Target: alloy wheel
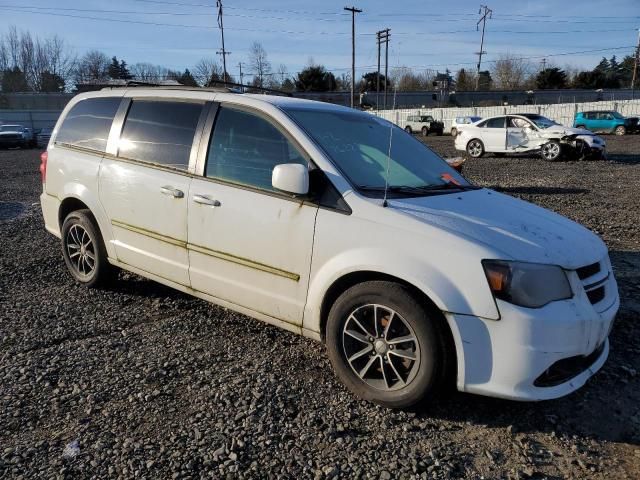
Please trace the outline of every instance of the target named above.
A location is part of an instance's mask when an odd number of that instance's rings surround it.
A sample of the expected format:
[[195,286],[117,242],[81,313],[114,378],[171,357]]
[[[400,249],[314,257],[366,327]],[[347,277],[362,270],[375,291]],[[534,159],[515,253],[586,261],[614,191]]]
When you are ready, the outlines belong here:
[[369,386],[384,391],[398,390],[408,385],[416,376],[420,363],[420,347],[415,332],[404,318],[391,308],[377,304],[367,304],[357,308],[349,315],[343,327],[342,340],[344,354],[348,364],[356,375]]
[[555,160],[560,154],[560,144],[554,142],[550,142],[542,146],[542,150],[541,150],[543,158],[547,160]]
[[95,269],[96,265],[96,252],[94,244],[87,230],[82,225],[75,223],[69,229],[66,238],[66,246],[67,252],[71,265],[78,275],[85,277],[91,276]]
[[481,155],[483,148],[481,143],[477,140],[474,140],[470,142],[468,146],[468,150],[469,154],[473,157],[477,157]]

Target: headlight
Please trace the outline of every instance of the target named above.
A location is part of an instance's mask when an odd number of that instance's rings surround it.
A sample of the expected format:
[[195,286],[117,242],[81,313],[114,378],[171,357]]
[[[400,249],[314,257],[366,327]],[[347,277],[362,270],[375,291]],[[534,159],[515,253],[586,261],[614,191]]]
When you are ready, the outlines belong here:
[[553,265],[495,260],[483,260],[483,265],[489,285],[495,297],[513,304],[530,308],[539,308],[553,301],[568,299],[573,296],[567,277],[563,269],[557,266]]

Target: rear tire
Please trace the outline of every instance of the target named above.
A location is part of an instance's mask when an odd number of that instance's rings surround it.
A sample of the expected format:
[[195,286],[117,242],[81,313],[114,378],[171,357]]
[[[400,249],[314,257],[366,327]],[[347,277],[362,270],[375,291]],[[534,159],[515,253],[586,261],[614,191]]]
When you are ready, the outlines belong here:
[[620,125],[616,127],[614,131],[615,135],[622,136],[626,134],[626,130],[625,126],[621,125]]
[[472,139],[467,143],[466,150],[468,155],[473,158],[478,158],[482,157],[485,152],[483,142],[478,139]]
[[65,219],[61,230],[63,257],[68,270],[75,281],[89,288],[94,288],[105,284],[114,277],[115,268],[108,261],[106,251],[102,237],[89,209],[85,209],[70,212]]
[[426,127],[422,127],[421,132],[424,137],[428,136],[429,132],[428,128]]
[[447,348],[438,320],[404,285],[386,281],[369,281],[351,287],[336,300],[330,311],[326,329],[326,343],[328,354],[337,375],[350,391],[364,399],[391,408],[407,408],[435,395],[442,385],[445,377]]
[[451,136],[455,138],[457,135],[457,130],[454,126],[451,130]]
[[410,134],[414,133],[412,131],[412,130],[411,126],[406,126],[405,129],[406,132]]

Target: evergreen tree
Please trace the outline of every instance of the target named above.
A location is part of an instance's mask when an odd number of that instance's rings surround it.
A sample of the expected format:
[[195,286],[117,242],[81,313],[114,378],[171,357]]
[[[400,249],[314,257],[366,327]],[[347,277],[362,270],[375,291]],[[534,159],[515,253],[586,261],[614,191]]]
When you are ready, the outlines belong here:
[[[360,82],[360,91],[363,92],[367,91],[368,92],[372,91],[375,92],[377,88],[377,72],[368,72],[362,76],[362,80]],[[387,85],[387,89],[391,89],[391,84],[390,80],[386,79],[384,75],[380,73],[380,91],[384,91],[385,81]]]
[[536,78],[536,87],[539,89],[559,89],[566,88],[567,84],[567,76],[564,71],[556,67],[552,67],[539,72]]
[[107,71],[108,76],[112,79],[119,79],[120,77],[121,72],[120,68],[120,64],[116,56],[115,55],[112,59],[111,63],[108,68]]
[[484,91],[491,90],[492,84],[492,79],[491,75],[489,71],[483,71],[479,72],[479,83],[478,81],[479,89],[480,91]]
[[39,89],[42,92],[63,92],[65,88],[65,82],[63,78],[59,75],[46,71],[42,73]]
[[190,69],[185,69],[184,73],[176,80],[181,84],[187,86],[196,87],[199,85],[198,84],[193,76],[189,70]]
[[119,66],[119,76],[118,78],[125,80],[131,80],[133,77],[130,72],[125,61],[121,59]]
[[318,65],[311,65],[299,73],[295,81],[296,91],[312,91],[319,92],[334,91],[336,88],[336,81],[335,77],[331,72],[327,72],[324,66]]
[[20,68],[16,67],[4,71],[2,77],[2,91],[6,93],[11,92],[25,92],[29,91],[29,89],[26,77]]

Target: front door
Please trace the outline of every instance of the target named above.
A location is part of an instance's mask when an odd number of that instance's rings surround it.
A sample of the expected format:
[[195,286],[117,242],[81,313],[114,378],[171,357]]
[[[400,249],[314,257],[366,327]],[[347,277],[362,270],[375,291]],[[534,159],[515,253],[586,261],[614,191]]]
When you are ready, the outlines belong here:
[[523,150],[531,148],[531,140],[535,130],[533,126],[528,121],[518,117],[508,117],[507,122],[507,150],[514,151]]
[[222,106],[218,110],[206,157],[202,179],[193,178],[189,198],[188,226],[190,275],[192,287],[215,297],[289,323],[300,325],[307,294],[315,221],[318,207],[274,190],[271,185],[272,170],[277,164],[292,163],[308,164],[307,156],[269,119],[253,111],[238,107]]
[[194,137],[203,113],[203,103],[144,99],[134,99],[131,103],[114,151],[105,157],[101,166],[99,181],[100,200],[108,215],[112,226],[116,255],[120,262],[183,285],[189,286],[187,243],[187,199],[192,178],[188,175]]

